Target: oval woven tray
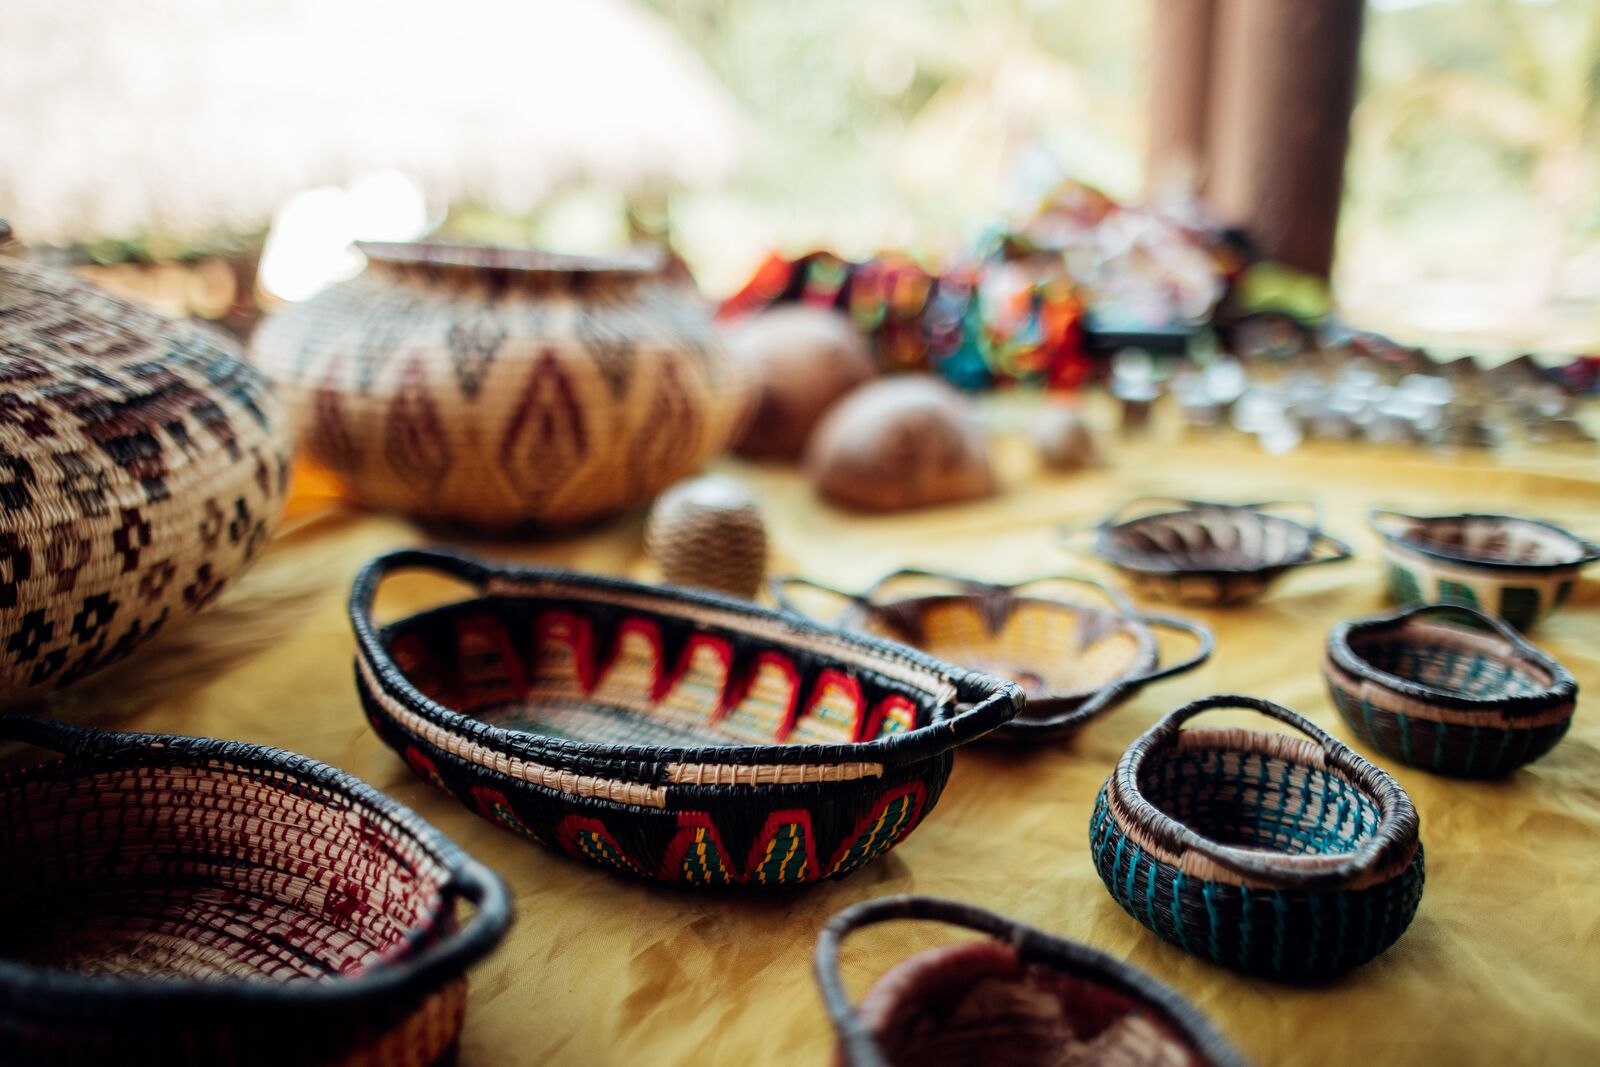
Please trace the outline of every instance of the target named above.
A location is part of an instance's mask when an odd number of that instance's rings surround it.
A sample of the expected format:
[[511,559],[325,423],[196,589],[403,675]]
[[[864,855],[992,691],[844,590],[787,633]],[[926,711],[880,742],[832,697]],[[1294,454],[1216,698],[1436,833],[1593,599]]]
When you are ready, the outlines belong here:
[[[85,731],[42,720],[0,717],[0,736],[64,750],[66,758],[0,776],[0,1022],[0,1061],[6,1064],[333,1065],[373,1067],[443,1063],[452,1059],[466,1005],[464,970],[494,947],[510,921],[509,901],[499,881],[416,815],[343,772],[281,750],[207,739]],[[455,917],[460,899],[475,908],[464,926]]]
[[[625,874],[691,885],[779,885],[843,876],[900,842],[933,807],[948,776],[954,747],[988,733],[1015,715],[1023,697],[1016,685],[942,663],[899,645],[833,630],[730,598],[557,570],[499,569],[449,553],[409,550],[377,558],[359,574],[352,593],[351,616],[358,638],[358,678],[363,704],[378,733],[422,775],[480,814],[529,839]],[[474,584],[482,596],[378,628],[371,620],[371,600],[384,575],[401,568],[431,568]]]
[[[1171,713],[1128,748],[1098,797],[1088,834],[1094,863],[1110,893],[1131,915],[1169,942],[1228,967],[1274,977],[1315,979],[1358,965],[1391,945],[1409,924],[1421,897],[1424,873],[1418,818],[1408,796],[1392,778],[1294,712],[1268,701],[1242,696],[1215,696],[1192,702]],[[1211,708],[1249,708],[1280,720],[1310,739],[1243,729],[1180,730],[1182,723]]]
[[[1140,971],[1098,951],[971,906],[937,898],[899,896],[857,904],[836,915],[823,930],[816,948],[816,971],[825,1004],[840,1037],[837,1063],[846,1067],[1018,1067],[1099,1064],[1126,1067],[1243,1067],[1244,1060],[1196,1009],[1169,988]],[[839,973],[839,949],[846,936],[865,926],[900,919],[933,920],[990,934],[988,939],[964,942],[912,956],[882,976],[857,1010],[851,1003]]]

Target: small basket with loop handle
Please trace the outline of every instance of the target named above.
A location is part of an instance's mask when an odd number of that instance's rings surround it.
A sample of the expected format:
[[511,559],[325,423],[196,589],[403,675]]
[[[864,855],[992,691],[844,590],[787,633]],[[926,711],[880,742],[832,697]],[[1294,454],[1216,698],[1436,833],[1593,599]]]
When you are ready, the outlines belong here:
[[[1233,969],[1279,978],[1314,980],[1357,966],[1389,947],[1409,925],[1422,895],[1424,872],[1418,817],[1408,796],[1393,779],[1303,717],[1272,702],[1227,694],[1191,702],[1168,715],[1127,749],[1098,797],[1088,833],[1093,861],[1111,895],[1135,918],[1174,945]],[[1186,721],[1213,707],[1252,709],[1294,727],[1306,740],[1280,733],[1238,729],[1181,730]]]
[[[1059,738],[1115,707],[1148,684],[1195,669],[1206,661],[1215,647],[1210,629],[1186,619],[1137,613],[1122,595],[1090,579],[1071,576],[1042,577],[1010,585],[918,568],[903,568],[886,575],[861,594],[847,593],[809,579],[792,576],[773,578],[768,587],[783,609],[804,615],[793,594],[803,589],[818,590],[840,606],[830,623],[911,645],[939,659],[1016,681],[1028,697],[1022,712],[985,739],[990,742],[1027,744]],[[1178,631],[1192,642],[1195,649],[1184,659],[1162,665],[1154,630]],[[1082,591],[1091,592],[1096,602],[1084,601]]]
[[1334,703],[1354,733],[1382,753],[1417,767],[1459,777],[1491,777],[1507,774],[1549,752],[1565,736],[1575,709],[1577,686],[1572,674],[1554,659],[1533,646],[1501,618],[1466,604],[1451,603],[1414,606],[1391,614],[1341,623],[1328,637],[1324,674]]
[[[357,680],[366,713],[380,736],[423,777],[506,830],[622,874],[699,887],[790,885],[844,876],[893,847],[915,828],[937,801],[951,770],[954,749],[1014,717],[1024,698],[1015,684],[946,664],[904,646],[826,627],[730,597],[546,568],[499,568],[442,551],[404,550],[376,558],[356,578],[349,606],[358,641]],[[372,618],[373,598],[384,577],[401,568],[429,570],[470,583],[480,595],[380,627]]]
[[[466,1007],[465,970],[495,946],[510,922],[510,900],[498,879],[410,811],[348,775],[292,752],[219,740],[90,731],[40,719],[0,717],[0,737],[55,749],[66,757],[0,775],[0,864],[6,872],[0,899],[0,1061],[6,1064],[317,1065],[418,1067],[452,1063]],[[456,914],[462,900],[475,909],[463,923]]]
[[[1140,497],[1126,503],[1093,527],[1095,554],[1119,570],[1136,591],[1156,598],[1198,605],[1231,605],[1254,601],[1291,568],[1344,561],[1352,555],[1349,545],[1321,530],[1321,508],[1310,500],[1235,504],[1162,497]],[[1276,509],[1304,509],[1309,522],[1271,513]],[[1156,506],[1163,509],[1126,518],[1130,513]]]
[[[836,915],[822,931],[814,960],[824,1002],[839,1036],[838,1067],[950,1067],[1100,1065],[1123,1067],[1244,1067],[1246,1062],[1198,1011],[1164,984],[1108,955],[973,906],[936,898],[901,895],[857,904]],[[878,980],[858,1009],[850,1000],[839,972],[840,945],[848,935],[862,927],[894,920],[930,920],[979,931],[990,936],[923,952],[900,963]]]

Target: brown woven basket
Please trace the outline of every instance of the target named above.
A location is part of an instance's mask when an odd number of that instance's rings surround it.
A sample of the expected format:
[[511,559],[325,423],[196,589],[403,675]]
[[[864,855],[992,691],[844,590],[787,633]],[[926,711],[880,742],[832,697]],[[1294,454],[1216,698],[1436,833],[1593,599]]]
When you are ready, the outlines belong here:
[[[281,750],[208,739],[84,731],[36,718],[0,718],[0,736],[64,751],[67,757],[0,776],[0,1005],[0,1064],[234,1065],[334,1064],[343,1067],[415,1067],[452,1062],[466,1006],[465,969],[492,949],[510,922],[509,902],[500,881],[414,814],[343,772]],[[464,926],[457,922],[457,903],[465,900],[476,909]]]
[[[1008,585],[918,568],[902,568],[883,577],[862,594],[847,593],[795,575],[773,579],[769,586],[776,601],[788,611],[805,614],[792,594],[803,588],[819,591],[843,607],[822,621],[908,644],[942,660],[1016,681],[1028,696],[1022,712],[985,739],[1005,743],[1031,743],[1059,738],[1115,707],[1148,684],[1192,670],[1206,661],[1214,647],[1210,629],[1189,620],[1137,613],[1121,595],[1093,580],[1071,576],[1045,577]],[[1161,666],[1154,629],[1171,629],[1193,640],[1195,651],[1180,661]],[[1083,593],[1088,591],[1096,602],[1084,602]]]
[[[1060,1067],[1080,1064],[1125,1067],[1243,1067],[1245,1061],[1198,1011],[1165,985],[1105,954],[971,906],[937,898],[899,896],[858,904],[836,915],[823,930],[816,949],[816,969],[823,999],[841,1039],[836,1061],[842,1067]],[[872,924],[901,919],[933,920],[989,933],[990,939],[960,943],[916,955],[883,975],[857,1010],[844,990],[839,970],[839,946],[849,933]]]

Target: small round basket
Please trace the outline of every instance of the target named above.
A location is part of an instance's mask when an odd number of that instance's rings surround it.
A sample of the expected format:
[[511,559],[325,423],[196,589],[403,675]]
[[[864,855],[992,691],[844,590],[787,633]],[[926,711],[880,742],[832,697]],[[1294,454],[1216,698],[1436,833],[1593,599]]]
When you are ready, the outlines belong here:
[[[499,569],[449,553],[408,549],[374,559],[356,578],[351,600],[360,694],[373,728],[422,776],[505,829],[618,873],[697,887],[776,887],[845,876],[900,843],[933,808],[949,776],[955,747],[988,733],[1015,715],[1024,698],[1013,683],[947,665],[903,646],[831,629],[729,597],[544,568]],[[378,627],[372,620],[372,601],[382,577],[402,568],[432,570],[476,586],[479,596]]]
[[[936,898],[899,896],[858,904],[836,915],[823,930],[816,949],[816,971],[824,1002],[840,1038],[836,1062],[841,1067],[1018,1067],[1096,1064],[1124,1067],[1244,1067],[1245,1061],[1198,1011],[1165,985],[1105,954],[974,907]],[[988,939],[960,943],[914,955],[882,976],[857,1010],[845,990],[839,971],[839,947],[848,934],[867,925],[902,919],[933,920],[987,933]]]
[[[1316,979],[1356,966],[1388,948],[1409,925],[1422,894],[1424,871],[1418,817],[1407,795],[1393,779],[1299,715],[1276,704],[1246,696],[1214,696],[1190,703],[1168,715],[1127,749],[1097,800],[1089,832],[1093,861],[1112,896],[1133,916],[1168,942],[1236,970],[1285,979]],[[1249,708],[1284,722],[1311,739],[1240,729],[1180,730],[1184,722],[1211,708]]]
[[[785,610],[806,614],[793,595],[804,588],[823,593],[836,607],[826,622],[908,644],[942,660],[1018,682],[1028,698],[1021,713],[984,739],[991,742],[1028,744],[1060,738],[1120,704],[1148,684],[1192,670],[1206,661],[1215,647],[1210,629],[1189,620],[1137,613],[1121,595],[1090,579],[1067,576],[1045,577],[1010,585],[909,567],[884,576],[863,594],[846,593],[804,578],[782,576],[768,583],[774,597]],[[1156,629],[1176,630],[1194,644],[1194,651],[1182,660],[1161,666]],[[1084,603],[1081,593],[1090,591],[1099,603]]]
[[1575,708],[1577,684],[1564,666],[1534,647],[1498,617],[1464,604],[1438,604],[1412,607],[1392,614],[1346,622],[1332,629],[1323,669],[1334,703],[1354,733],[1382,753],[1416,767],[1458,777],[1494,777],[1506,774],[1547,754],[1566,734]]
[[[1095,526],[1094,553],[1118,569],[1139,593],[1165,600],[1203,606],[1243,604],[1259,598],[1282,575],[1294,568],[1342,561],[1351,557],[1349,546],[1321,530],[1320,509],[1312,502],[1275,502],[1235,504],[1146,496],[1130,501]],[[1273,508],[1305,508],[1312,518],[1309,523],[1270,513]],[[1127,519],[1128,513],[1155,505],[1164,509]]]
[[1418,516],[1377,508],[1369,512],[1369,522],[1385,543],[1385,568],[1389,593],[1401,605],[1450,601],[1469,604],[1497,614],[1518,629],[1526,630],[1567,601],[1575,587],[1583,567],[1600,559],[1600,547],[1550,523],[1514,516],[1474,514]]
[[[0,1061],[6,1064],[327,1065],[378,1067],[452,1063],[466,1005],[465,969],[495,946],[510,921],[509,902],[501,882],[414,814],[343,772],[281,750],[208,739],[84,731],[42,719],[0,718],[0,736],[64,751],[67,757],[0,776],[0,902]],[[455,912],[463,899],[476,909],[463,925]]]

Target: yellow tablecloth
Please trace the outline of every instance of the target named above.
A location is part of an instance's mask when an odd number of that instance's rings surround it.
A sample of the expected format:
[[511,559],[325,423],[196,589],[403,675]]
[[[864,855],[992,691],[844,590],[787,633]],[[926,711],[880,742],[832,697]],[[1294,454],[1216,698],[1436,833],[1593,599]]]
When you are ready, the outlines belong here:
[[[1034,754],[965,748],[939,806],[902,846],[843,881],[775,895],[706,895],[625,881],[511,836],[429,788],[374,737],[357,708],[343,595],[356,566],[378,551],[428,538],[391,517],[325,515],[282,539],[268,563],[295,580],[323,582],[310,609],[287,621],[272,647],[156,706],[119,720],[124,727],[236,738],[288,747],[347,769],[419,811],[507,880],[518,914],[504,945],[473,973],[462,1064],[825,1064],[833,1038],[810,976],[814,935],[829,916],[853,901],[913,891],[966,900],[1119,955],[1178,988],[1259,1064],[1600,1063],[1600,708],[1583,704],[1568,738],[1547,758],[1501,783],[1458,782],[1391,765],[1421,813],[1428,882],[1414,925],[1386,955],[1330,985],[1308,989],[1241,977],[1165,945],[1124,913],[1103,889],[1087,854],[1087,827],[1094,795],[1125,746],[1167,710],[1204,693],[1235,691],[1283,701],[1348,740],[1320,679],[1319,660],[1331,624],[1382,609],[1376,539],[1365,531],[1364,509],[1379,502],[1421,511],[1480,510],[1532,513],[1600,535],[1600,464],[1589,451],[1449,458],[1330,445],[1272,458],[1241,442],[1124,446],[1108,469],[1068,477],[1038,474],[1018,440],[1003,448],[1006,492],[990,502],[884,518],[850,517],[818,504],[794,471],[724,462],[761,497],[779,566],[850,587],[902,563],[923,563],[999,579],[1094,568],[1063,553],[1053,535],[1060,522],[1088,523],[1128,496],[1148,492],[1246,499],[1315,496],[1327,506],[1329,528],[1355,542],[1355,562],[1291,574],[1257,606],[1197,613],[1217,630],[1218,652],[1203,670],[1151,688],[1068,744]],[[637,515],[570,539],[471,546],[487,555],[646,576]],[[1600,593],[1592,582],[1533,638],[1572,669],[1590,702],[1600,695]],[[847,979],[858,994],[893,960],[954,935],[942,928],[900,924],[865,932],[846,952]],[[390,616],[453,596],[441,581],[398,578],[379,604]]]

